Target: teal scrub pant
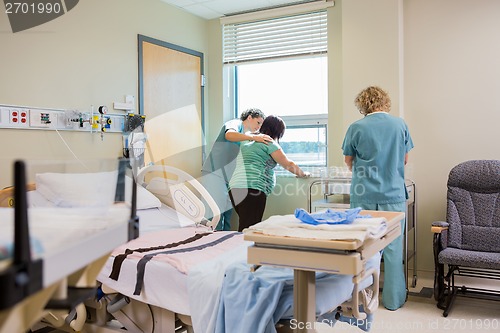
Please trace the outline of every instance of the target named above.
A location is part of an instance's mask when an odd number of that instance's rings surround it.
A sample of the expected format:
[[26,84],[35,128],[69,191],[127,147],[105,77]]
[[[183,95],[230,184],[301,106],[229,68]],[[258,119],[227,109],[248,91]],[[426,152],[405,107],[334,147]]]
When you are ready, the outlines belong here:
[[[231,219],[233,208],[228,193],[228,187],[220,170],[216,172],[202,172],[202,176],[201,183],[205,187],[212,197],[216,203],[220,210],[221,215],[220,220],[215,230],[222,230],[227,231],[231,230]],[[207,213],[207,218],[211,219],[214,215],[210,213]]]
[[[389,310],[396,310],[401,307],[405,303],[407,295],[406,284],[403,263],[403,234],[405,226],[405,219],[400,221],[402,234],[384,248],[383,252],[384,268],[384,276],[382,296],[382,302],[385,308]],[[350,204],[351,208],[360,207],[366,210],[406,212],[406,202],[393,203],[389,204],[371,204],[351,202]]]

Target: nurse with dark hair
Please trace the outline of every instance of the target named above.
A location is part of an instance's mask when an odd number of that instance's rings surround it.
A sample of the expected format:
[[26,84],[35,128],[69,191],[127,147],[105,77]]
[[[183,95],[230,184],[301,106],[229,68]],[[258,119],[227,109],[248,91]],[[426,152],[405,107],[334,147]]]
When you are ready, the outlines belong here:
[[244,229],[261,221],[266,205],[267,197],[272,191],[276,183],[274,169],[278,163],[285,169],[293,173],[298,177],[308,177],[310,174],[304,171],[294,162],[288,158],[279,145],[279,140],[284,135],[286,127],[284,121],[279,117],[270,115],[265,118],[260,129],[260,134],[266,134],[274,140],[268,144],[253,141],[243,142],[240,145],[240,152],[237,158],[235,170],[229,184],[230,189],[229,194],[231,201],[239,217],[239,232]]
[[231,226],[230,222],[233,209],[230,201],[228,197],[228,184],[234,170],[241,142],[249,140],[265,144],[272,141],[271,137],[258,133],[265,117],[264,113],[260,109],[254,108],[250,108],[241,113],[240,118],[228,121],[223,125],[215,142],[209,154],[202,167],[202,183],[207,189],[216,202],[221,212],[220,220],[217,226],[216,230],[231,230]]

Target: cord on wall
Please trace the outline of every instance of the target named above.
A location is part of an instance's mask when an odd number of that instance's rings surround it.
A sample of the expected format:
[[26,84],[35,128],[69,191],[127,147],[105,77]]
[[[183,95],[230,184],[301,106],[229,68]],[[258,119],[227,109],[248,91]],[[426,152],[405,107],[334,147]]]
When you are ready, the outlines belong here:
[[88,170],[90,170],[78,157],[70,147],[60,133],[59,130],[55,129],[56,132],[61,140],[70,152],[78,162]]

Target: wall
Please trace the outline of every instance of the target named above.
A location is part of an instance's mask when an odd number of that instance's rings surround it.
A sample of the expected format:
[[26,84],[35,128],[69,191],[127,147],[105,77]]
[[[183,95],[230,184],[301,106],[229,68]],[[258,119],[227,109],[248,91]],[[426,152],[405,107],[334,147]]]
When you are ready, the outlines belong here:
[[[392,114],[404,117],[409,126],[415,145],[406,168],[407,176],[415,181],[417,186],[417,216],[418,270],[434,271],[430,225],[432,221],[444,219],[446,207],[446,183],[449,170],[459,162],[471,159],[500,159],[500,150],[496,145],[500,140],[498,125],[500,121],[500,100],[496,98],[500,89],[500,37],[496,32],[500,30],[500,1],[480,0],[472,4],[464,0],[382,0],[378,1],[360,0],[337,0],[334,7],[328,10],[329,52],[329,164],[335,166],[343,165],[341,145],[344,134],[349,124],[361,117],[353,105],[354,96],[367,85],[378,84],[392,94]],[[276,193],[269,197],[264,217],[276,214],[292,214],[295,208],[307,206],[307,181],[293,178],[279,178]],[[222,120],[222,98],[211,94],[210,117],[218,122]],[[219,20],[212,20],[210,38],[215,41],[221,38]],[[221,71],[221,64],[211,64],[211,71]],[[216,131],[221,123],[211,123],[209,130]],[[223,84],[211,81],[212,88]],[[223,93],[217,89],[212,92]]]
[[412,0],[404,2],[405,82],[405,116],[415,143],[415,148],[410,157],[413,162],[413,177],[417,185],[419,268],[433,271],[430,225],[432,221],[445,219],[446,209],[446,184],[449,170],[460,162],[473,159],[500,159],[500,133],[498,129],[500,122],[500,101],[497,97],[500,90],[500,37],[497,33],[500,29],[500,1],[482,0],[472,2],[463,0]]
[[[168,5],[158,0],[87,0],[79,2],[75,8],[55,20],[22,32],[12,33],[6,14],[0,12],[0,43],[2,47],[0,54],[0,71],[2,78],[0,85],[0,104],[90,111],[90,106],[107,105],[110,112],[121,112],[112,109],[113,102],[124,102],[125,94],[135,95],[137,107],[138,76],[137,35],[141,34],[205,53],[207,52],[207,21]],[[40,130],[22,130],[0,129],[2,148],[0,187],[12,184],[10,172],[12,160],[19,158],[44,159],[74,159],[73,153],[80,159],[88,158],[119,157],[122,152],[122,134],[106,134],[102,141],[99,135],[85,133],[44,131]],[[59,133],[71,149],[73,154],[61,139]]]

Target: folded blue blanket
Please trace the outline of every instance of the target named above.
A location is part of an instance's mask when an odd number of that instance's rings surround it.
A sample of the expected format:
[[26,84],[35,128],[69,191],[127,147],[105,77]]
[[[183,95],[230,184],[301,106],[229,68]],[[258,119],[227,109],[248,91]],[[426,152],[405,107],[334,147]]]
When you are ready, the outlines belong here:
[[[215,326],[213,333],[276,333],[276,323],[281,319],[288,319],[293,318],[294,311],[293,306],[294,295],[293,290],[294,273],[292,269],[268,266],[263,266],[254,272],[250,271],[250,265],[243,262],[238,262],[230,265],[225,272]],[[367,319],[363,320],[345,316],[335,317],[337,311],[329,312],[351,298],[354,286],[352,275],[341,275],[316,272],[316,314],[318,322],[332,326],[338,321],[346,322],[364,331],[369,331],[374,318],[372,314],[368,314]],[[373,267],[379,267],[381,255],[377,253],[366,261],[366,269]],[[361,282],[360,289],[364,289],[373,283],[370,277]]]
[[332,225],[337,224],[351,224],[356,218],[369,217],[368,215],[358,215],[363,208],[358,207],[343,211],[336,211],[329,209],[323,212],[313,213],[309,213],[300,207],[295,210],[295,217],[305,223],[315,225],[324,224],[328,224]]

